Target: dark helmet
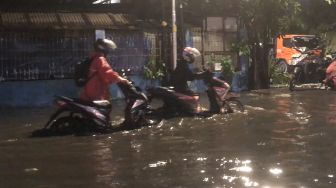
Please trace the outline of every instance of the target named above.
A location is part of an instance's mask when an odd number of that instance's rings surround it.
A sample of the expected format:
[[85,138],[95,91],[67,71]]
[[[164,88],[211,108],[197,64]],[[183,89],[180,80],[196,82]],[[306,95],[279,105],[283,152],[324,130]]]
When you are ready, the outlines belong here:
[[182,56],[184,60],[190,63],[193,63],[195,59],[195,57],[197,57],[201,55],[201,54],[198,49],[190,47],[185,47],[183,51]]
[[105,54],[107,54],[118,47],[116,45],[112,40],[106,39],[97,39],[95,43],[94,44],[94,48],[97,52],[101,52]]

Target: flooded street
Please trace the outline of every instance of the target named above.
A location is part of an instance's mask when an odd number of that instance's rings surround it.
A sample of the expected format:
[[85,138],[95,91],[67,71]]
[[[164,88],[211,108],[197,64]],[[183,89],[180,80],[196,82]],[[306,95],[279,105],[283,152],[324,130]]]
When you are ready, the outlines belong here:
[[[0,187],[8,188],[29,187],[40,188],[77,187],[85,188],[98,187],[180,187],[228,187],[295,188],[336,187],[336,92],[320,90],[303,90],[290,93],[287,88],[247,92],[241,94],[241,100],[246,106],[246,113],[235,114],[217,115],[210,118],[196,118],[188,117],[165,120],[157,126],[145,127],[137,130],[118,132],[111,134],[91,136],[70,136],[39,138],[29,138],[29,134],[34,130],[42,128],[52,112],[53,108],[29,109],[1,109],[0,118]],[[117,110],[119,105],[115,104],[111,116],[116,124],[122,120],[122,112]]]

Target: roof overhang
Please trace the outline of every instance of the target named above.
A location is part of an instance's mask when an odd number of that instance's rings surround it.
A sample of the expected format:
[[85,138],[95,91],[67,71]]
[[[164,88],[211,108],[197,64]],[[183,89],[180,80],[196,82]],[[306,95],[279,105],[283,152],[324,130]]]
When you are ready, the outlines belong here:
[[54,29],[98,29],[96,28],[105,29],[120,29],[122,28],[135,29],[134,23],[134,19],[131,18],[131,16],[123,14],[115,14],[107,12],[101,13],[92,13],[88,12],[84,13],[63,13],[41,12],[2,12],[0,15],[0,28],[28,28],[47,29],[45,28]]

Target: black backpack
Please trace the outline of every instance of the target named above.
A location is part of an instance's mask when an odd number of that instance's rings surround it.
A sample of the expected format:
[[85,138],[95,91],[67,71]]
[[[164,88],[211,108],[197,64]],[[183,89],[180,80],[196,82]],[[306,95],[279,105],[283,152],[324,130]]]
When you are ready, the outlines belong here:
[[89,71],[92,60],[92,59],[91,59],[87,57],[79,61],[75,64],[74,71],[74,77],[75,83],[78,87],[82,87],[86,85],[86,83],[94,76],[89,77]]

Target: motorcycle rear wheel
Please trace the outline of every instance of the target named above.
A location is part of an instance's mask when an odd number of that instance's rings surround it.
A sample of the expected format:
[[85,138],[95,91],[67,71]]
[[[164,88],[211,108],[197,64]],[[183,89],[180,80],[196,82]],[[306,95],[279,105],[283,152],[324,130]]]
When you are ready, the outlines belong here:
[[80,129],[81,123],[80,118],[68,116],[64,116],[66,117],[61,117],[53,121],[49,126],[44,129],[46,129],[53,135],[70,135],[75,133],[79,131]]
[[275,68],[277,72],[282,73],[287,73],[288,71],[288,65],[285,60],[280,60],[275,64]]

